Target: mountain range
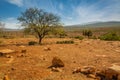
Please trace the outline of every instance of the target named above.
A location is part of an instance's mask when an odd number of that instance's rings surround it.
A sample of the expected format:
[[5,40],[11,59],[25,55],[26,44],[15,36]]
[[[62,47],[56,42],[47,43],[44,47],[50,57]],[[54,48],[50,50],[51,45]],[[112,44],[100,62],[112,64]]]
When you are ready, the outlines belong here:
[[[101,28],[110,27],[114,28],[112,27],[116,28],[114,27],[120,28],[120,21],[110,21],[106,22],[92,22],[84,24],[80,24],[74,25],[64,26],[65,29],[74,29],[72,28],[77,29],[91,28]],[[10,29],[6,28],[3,30],[8,31],[17,31],[21,29]]]
[[120,21],[111,21],[107,22],[94,22],[83,24],[74,25],[64,26],[67,27],[82,27],[80,28],[85,27],[89,27],[87,28],[92,27],[120,27]]

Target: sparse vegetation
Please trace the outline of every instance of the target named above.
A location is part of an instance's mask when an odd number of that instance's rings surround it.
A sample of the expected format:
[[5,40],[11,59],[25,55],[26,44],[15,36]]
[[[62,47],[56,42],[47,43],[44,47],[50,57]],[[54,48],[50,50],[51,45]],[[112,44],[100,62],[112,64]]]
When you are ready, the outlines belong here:
[[53,34],[59,37],[60,38],[64,38],[66,35],[67,37],[67,35],[63,27],[61,26],[58,27],[53,30]]
[[95,36],[91,36],[93,37],[90,37],[90,39],[99,39]]
[[[120,5],[120,0],[0,0],[0,8],[1,10],[0,15],[0,73],[0,80],[120,80]],[[18,12],[23,11],[22,14]],[[17,21],[16,20],[17,15],[18,16]],[[1,20],[1,17],[3,17],[3,20]]]
[[73,38],[77,39],[82,40],[85,38],[81,36],[77,36]]
[[114,41],[120,41],[120,35],[116,34],[118,33],[112,32],[108,32],[110,33],[107,33],[99,37],[99,39],[103,40]]
[[73,44],[75,42],[71,40],[66,40],[64,41],[57,41],[56,44]]
[[88,37],[88,38],[92,36],[93,34],[91,30],[83,30],[83,35]]

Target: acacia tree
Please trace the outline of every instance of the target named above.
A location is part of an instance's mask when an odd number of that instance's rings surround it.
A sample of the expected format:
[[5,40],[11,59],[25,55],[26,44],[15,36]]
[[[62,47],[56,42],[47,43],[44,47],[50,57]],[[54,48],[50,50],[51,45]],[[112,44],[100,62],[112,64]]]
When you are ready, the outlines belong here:
[[39,40],[39,44],[41,44],[42,39],[51,31],[55,28],[60,24],[60,17],[54,14],[46,12],[41,9],[35,8],[28,8],[30,9],[26,9],[26,11],[22,13],[20,17],[18,17],[18,19],[22,24],[22,26],[26,27],[24,29],[30,32],[32,32],[36,34],[38,36]]

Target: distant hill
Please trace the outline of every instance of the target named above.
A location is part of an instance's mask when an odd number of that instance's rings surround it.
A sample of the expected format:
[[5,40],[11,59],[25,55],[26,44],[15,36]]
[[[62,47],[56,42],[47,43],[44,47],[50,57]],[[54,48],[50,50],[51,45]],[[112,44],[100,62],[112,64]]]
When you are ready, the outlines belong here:
[[21,29],[16,29],[4,28],[3,31],[21,31]]
[[111,21],[109,22],[100,22],[89,24],[84,25],[82,26],[91,27],[120,27],[120,22],[115,21]]
[[[116,28],[120,28],[120,21],[111,21],[107,22],[94,22],[83,24],[73,25],[65,26],[63,27],[67,30],[74,30],[72,29],[76,30],[90,28],[111,28],[109,27]],[[20,31],[22,29],[11,29],[5,28],[4,31]]]
[[64,26],[66,30],[74,30],[72,29],[76,30],[88,28],[110,28],[110,27],[114,28],[112,27],[116,28],[120,28],[120,21],[111,21],[107,22],[93,22],[85,24],[81,24],[75,25]]

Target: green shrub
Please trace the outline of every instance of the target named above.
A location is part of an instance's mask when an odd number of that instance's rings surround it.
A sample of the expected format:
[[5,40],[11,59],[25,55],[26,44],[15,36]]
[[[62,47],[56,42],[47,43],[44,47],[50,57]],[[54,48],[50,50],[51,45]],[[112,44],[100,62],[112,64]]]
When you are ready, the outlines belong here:
[[12,36],[9,36],[3,35],[3,38],[6,39],[14,39],[16,37]]
[[68,40],[64,41],[57,41],[56,44],[73,44],[75,42],[71,40],[66,41]]
[[85,39],[81,36],[77,36],[73,38],[81,40]]
[[102,40],[115,41],[120,41],[120,36],[118,35],[114,32],[110,32],[108,33],[103,35],[98,38]]
[[28,45],[34,45],[38,43],[34,41],[30,41],[29,43],[28,41]]
[[92,36],[92,37],[89,38],[91,39],[97,39],[97,37],[96,36]]
[[88,38],[93,35],[93,32],[90,30],[83,30],[83,35],[88,37]]

